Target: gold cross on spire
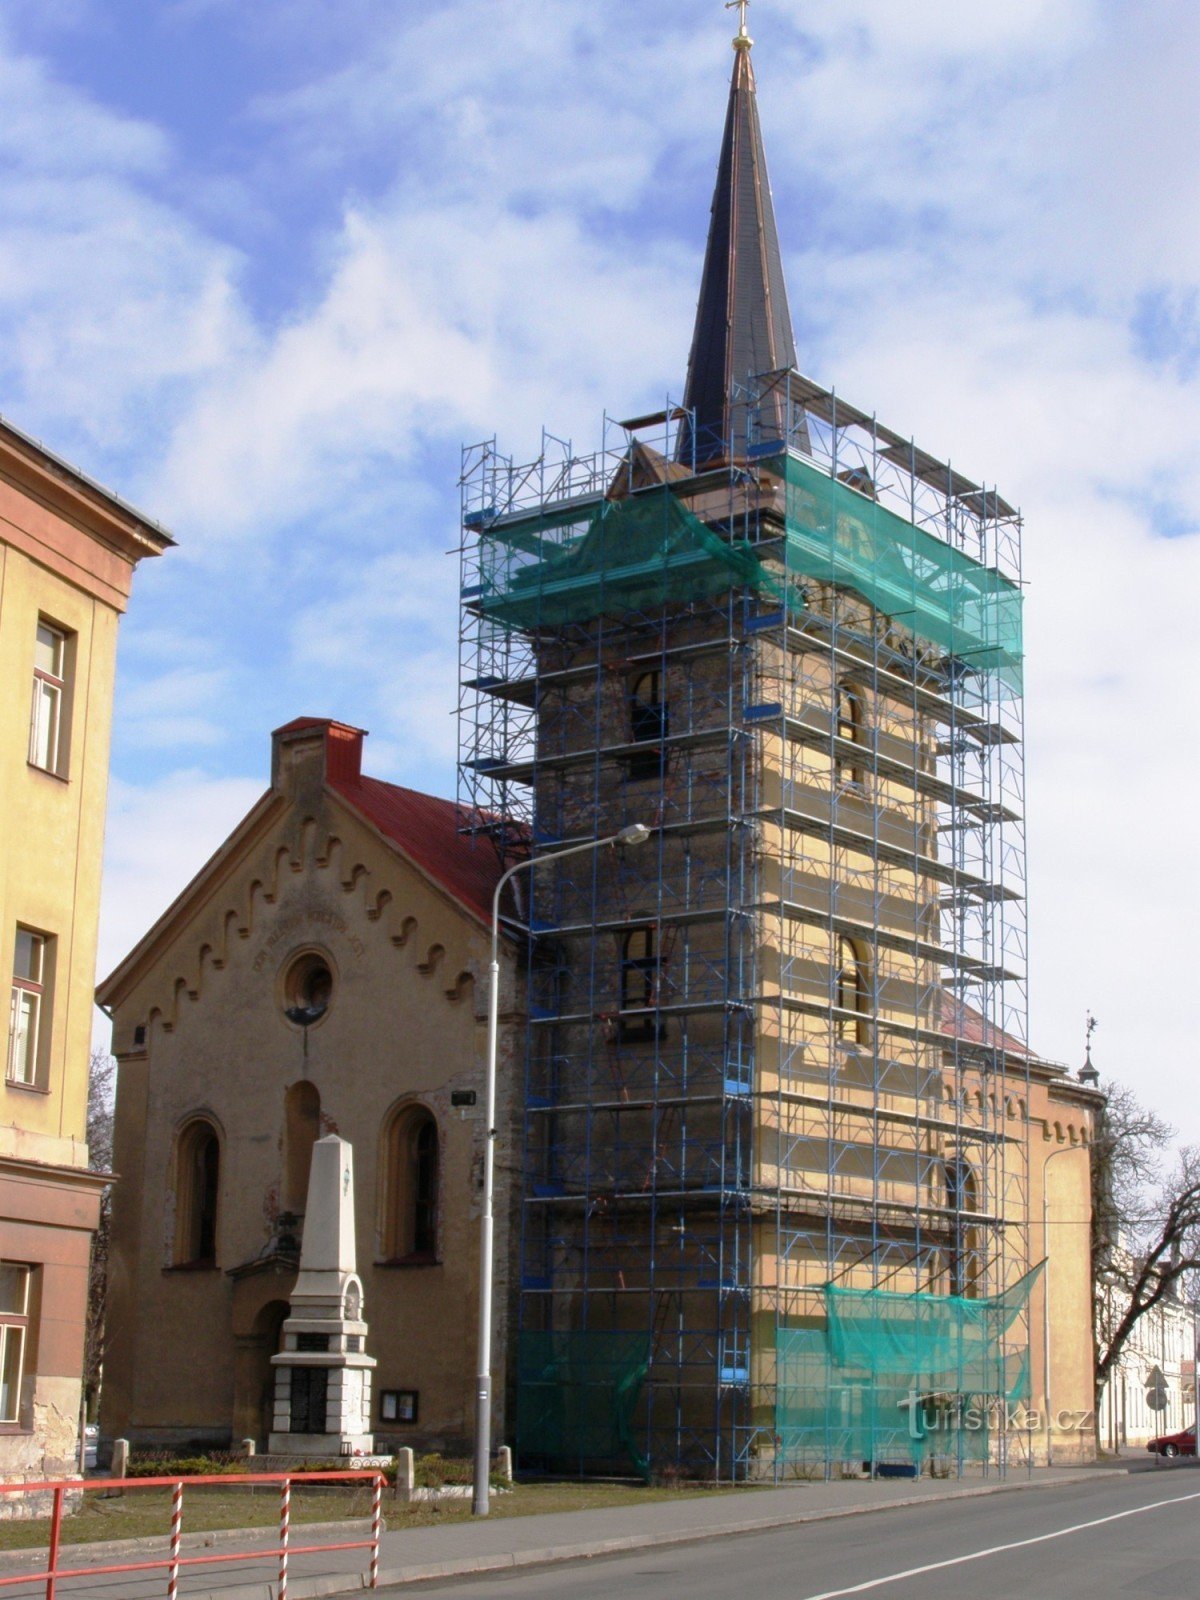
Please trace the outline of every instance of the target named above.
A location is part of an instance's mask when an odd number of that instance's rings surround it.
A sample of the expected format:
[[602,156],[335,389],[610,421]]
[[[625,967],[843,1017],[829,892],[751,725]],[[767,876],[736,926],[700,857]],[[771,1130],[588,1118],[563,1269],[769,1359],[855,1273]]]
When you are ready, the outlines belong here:
[[747,10],[751,0],[726,0],[725,8],[728,10],[733,9],[738,9],[740,14],[740,22],[739,33],[734,42],[735,48],[748,49],[752,47],[753,41],[750,37],[747,24]]

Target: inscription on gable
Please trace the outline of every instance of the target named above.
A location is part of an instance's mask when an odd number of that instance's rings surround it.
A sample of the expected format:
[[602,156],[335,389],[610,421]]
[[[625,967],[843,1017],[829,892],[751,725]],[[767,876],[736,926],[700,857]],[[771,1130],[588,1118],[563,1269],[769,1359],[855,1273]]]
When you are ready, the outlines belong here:
[[353,955],[361,959],[366,953],[365,943],[350,927],[345,917],[330,910],[311,909],[303,915],[290,918],[276,925],[253,956],[252,969],[255,973],[261,972],[279,946],[302,937],[305,931],[318,928],[340,935]]

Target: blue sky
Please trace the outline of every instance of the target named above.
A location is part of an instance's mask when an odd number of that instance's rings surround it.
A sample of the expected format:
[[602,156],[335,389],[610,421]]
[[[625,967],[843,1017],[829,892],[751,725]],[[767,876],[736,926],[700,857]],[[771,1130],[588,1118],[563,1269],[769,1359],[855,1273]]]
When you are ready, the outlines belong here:
[[[604,408],[627,415],[682,387],[730,60],[731,18],[715,0],[424,0],[4,0],[0,34],[0,411],[170,526],[181,548],[140,571],[122,636],[101,966],[112,966],[264,786],[269,728],[299,713],[330,713],[370,728],[369,769],[419,787],[452,793],[458,445],[495,433],[518,457],[536,454],[541,423],[592,448]],[[1195,112],[1200,9],[1184,0],[1011,0],[1001,8],[932,0],[753,0],[755,59],[802,367],[1023,506],[1027,521],[1033,1040],[1046,1055],[1078,1064],[1087,1006],[1101,1018],[1096,1055],[1200,1138],[1200,1096],[1179,1096],[1179,1069],[1195,1070],[1188,981],[1156,974],[1188,971],[1198,874],[1193,839],[1200,489],[1200,136]]]

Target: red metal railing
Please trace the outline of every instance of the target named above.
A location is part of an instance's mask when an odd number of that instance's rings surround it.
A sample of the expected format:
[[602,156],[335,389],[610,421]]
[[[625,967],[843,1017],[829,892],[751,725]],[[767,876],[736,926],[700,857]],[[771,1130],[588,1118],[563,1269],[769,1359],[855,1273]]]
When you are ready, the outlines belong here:
[[[210,1564],[278,1560],[278,1600],[287,1600],[289,1557],[359,1549],[370,1549],[368,1588],[377,1589],[384,1477],[381,1473],[331,1471],[284,1474],[232,1474],[190,1477],[185,1480],[170,1477],[105,1480],[72,1480],[0,1484],[1,1494],[53,1494],[53,1507],[45,1571],[0,1577],[0,1588],[45,1582],[45,1600],[55,1600],[57,1581],[70,1578],[167,1570],[166,1600],[177,1600],[180,1569]],[[78,1567],[59,1567],[64,1499],[69,1493],[113,1491],[118,1485],[121,1493],[145,1489],[170,1488],[172,1497],[168,1556],[157,1560]],[[191,1556],[182,1555],[184,1486],[218,1485],[225,1488],[279,1485],[281,1494],[278,1542],[270,1548]],[[298,1545],[291,1544],[291,1485],[305,1483],[351,1483],[372,1488],[371,1534],[369,1539]]]

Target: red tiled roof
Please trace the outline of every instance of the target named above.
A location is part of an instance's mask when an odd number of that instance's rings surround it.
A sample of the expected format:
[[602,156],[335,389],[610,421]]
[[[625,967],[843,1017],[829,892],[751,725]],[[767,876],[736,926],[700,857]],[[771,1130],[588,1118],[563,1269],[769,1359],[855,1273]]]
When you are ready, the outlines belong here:
[[493,893],[502,870],[496,850],[486,837],[470,837],[461,833],[465,812],[456,803],[368,777],[362,777],[355,782],[331,778],[330,787],[370,823],[405,852],[460,903],[486,923],[490,923]]
[[319,717],[302,716],[296,718],[274,731],[274,736],[315,728],[327,728],[335,726],[344,726],[351,732],[363,735],[366,730],[352,729],[349,725],[337,724],[332,719]]
[[1008,1054],[1024,1058],[1033,1054],[1028,1046],[987,1022],[979,1012],[942,989],[939,995],[940,1028],[943,1034],[950,1038],[958,1038],[964,1043],[997,1048]]

